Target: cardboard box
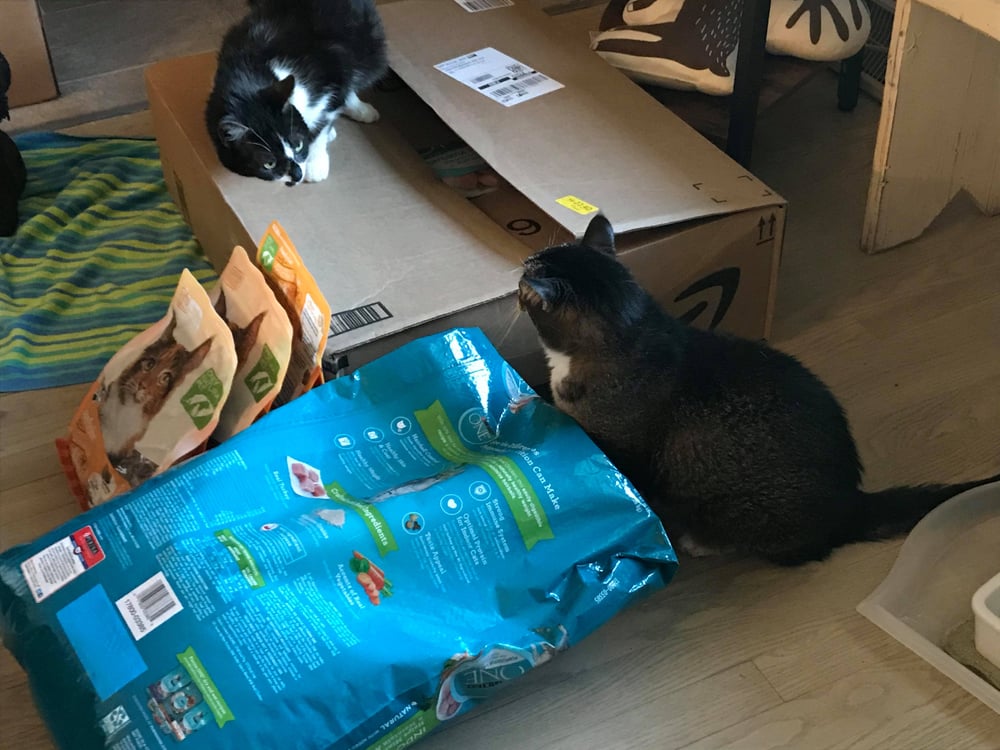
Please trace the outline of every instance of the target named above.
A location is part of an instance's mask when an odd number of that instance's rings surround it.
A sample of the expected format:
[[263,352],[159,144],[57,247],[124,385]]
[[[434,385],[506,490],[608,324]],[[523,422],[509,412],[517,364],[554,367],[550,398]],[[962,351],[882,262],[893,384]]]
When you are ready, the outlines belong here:
[[7,59],[12,71],[11,87],[8,92],[8,102],[11,109],[52,99],[59,95],[41,22],[36,0],[2,0],[0,27],[0,50]]
[[[278,219],[292,238],[334,309],[326,352],[340,369],[353,369],[412,338],[455,326],[479,326],[530,382],[544,382],[545,370],[531,321],[517,310],[516,289],[522,259],[545,244],[583,233],[596,208],[606,214],[618,232],[621,257],[668,310],[699,325],[712,325],[753,338],[768,336],[784,222],[784,201],[601,59],[555,29],[549,16],[524,3],[471,14],[453,0],[401,0],[380,6],[390,42],[392,67],[405,84],[388,82],[375,96],[384,118],[373,126],[338,120],[338,137],[331,147],[331,176],[323,183],[291,187],[233,175],[219,164],[205,127],[203,111],[214,73],[214,55],[203,55],[162,62],[146,70],[147,86],[168,186],[214,264],[221,268],[235,244],[254,247],[272,219]],[[562,84],[548,93],[507,107],[436,69],[435,65],[491,46]],[[415,150],[458,135],[503,177],[501,189],[469,201],[442,183]]]

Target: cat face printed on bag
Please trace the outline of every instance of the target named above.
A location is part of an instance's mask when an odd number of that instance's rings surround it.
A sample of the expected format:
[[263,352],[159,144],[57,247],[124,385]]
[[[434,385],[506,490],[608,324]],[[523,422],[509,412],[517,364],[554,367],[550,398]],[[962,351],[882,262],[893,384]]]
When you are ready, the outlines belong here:
[[124,369],[117,379],[101,389],[99,412],[106,453],[113,463],[120,461],[133,451],[136,443],[146,432],[152,419],[158,414],[175,388],[202,363],[212,346],[212,338],[189,351],[173,338],[177,318],[172,317],[161,337],[148,346],[134,362]]
[[224,292],[220,287],[219,297],[214,306],[216,311],[226,322],[233,336],[237,357],[237,372],[242,370],[257,342],[261,325],[265,317],[266,312],[261,312],[244,327],[240,327],[227,317],[227,306]]
[[239,174],[270,181],[285,180],[291,185],[303,180],[303,163],[307,157],[313,138],[307,125],[291,101],[295,85],[294,77],[289,75],[270,86],[247,96],[226,100],[227,110],[211,133],[221,161],[229,169]]
[[111,476],[109,469],[105,468],[101,473],[94,472],[88,477],[87,486],[87,493],[92,503],[96,504],[104,502],[113,497],[116,492],[116,486]]
[[580,243],[568,243],[547,248],[527,258],[519,285],[519,306],[529,314],[547,353],[571,354],[575,350],[593,346],[614,335],[619,326],[638,313],[633,293],[636,289],[632,275],[615,257],[614,236],[610,223],[601,214],[591,221]]

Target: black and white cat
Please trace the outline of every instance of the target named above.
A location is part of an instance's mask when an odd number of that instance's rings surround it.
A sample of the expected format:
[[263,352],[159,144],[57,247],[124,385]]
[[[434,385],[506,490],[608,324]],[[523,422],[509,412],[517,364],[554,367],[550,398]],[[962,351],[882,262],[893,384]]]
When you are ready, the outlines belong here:
[[327,146],[337,137],[333,121],[342,113],[359,122],[374,122],[379,116],[375,108],[359,99],[358,94],[379,80],[387,70],[385,38],[374,0],[249,0],[250,14],[227,32],[220,51],[214,85],[206,110],[206,122],[221,163],[233,172],[266,180],[285,180],[289,185],[326,180],[330,167]]
[[612,228],[603,216],[594,218],[581,242],[550,247],[526,259],[519,287],[520,304],[530,315],[549,359],[552,396],[557,406],[575,419],[636,486],[659,515],[672,539],[693,554],[734,548],[787,566],[825,558],[835,547],[850,542],[880,539],[908,531],[926,512],[960,492],[999,478],[952,485],[926,485],[865,492],[860,488],[862,468],[844,411],[830,390],[799,361],[762,343],[696,329],[671,317],[643,290],[616,256]]

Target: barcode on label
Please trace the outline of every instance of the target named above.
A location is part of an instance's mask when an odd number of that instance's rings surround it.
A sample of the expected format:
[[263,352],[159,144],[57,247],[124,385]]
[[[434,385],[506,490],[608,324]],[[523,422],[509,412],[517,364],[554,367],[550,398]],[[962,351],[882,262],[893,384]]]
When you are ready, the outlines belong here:
[[435,68],[446,75],[486,96],[505,107],[510,107],[564,88],[561,84],[530,65],[516,60],[494,48],[488,47],[436,64]]
[[335,313],[331,315],[330,336],[335,336],[394,317],[380,301],[348,310]]
[[131,633],[137,641],[181,611],[183,607],[166,578],[161,571],[117,601],[116,605]]
[[505,7],[514,6],[513,0],[456,0],[456,2],[469,12],[476,12]]
[[527,77],[519,81],[510,83],[495,89],[491,89],[486,92],[496,98],[502,98],[517,94],[533,87],[541,84],[548,80],[547,76],[540,74],[537,74]]

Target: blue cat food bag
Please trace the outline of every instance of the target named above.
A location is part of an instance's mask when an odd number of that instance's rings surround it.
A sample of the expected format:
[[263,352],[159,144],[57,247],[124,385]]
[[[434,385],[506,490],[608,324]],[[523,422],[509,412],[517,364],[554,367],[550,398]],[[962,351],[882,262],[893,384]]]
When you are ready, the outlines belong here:
[[312,390],[213,449],[80,516],[36,541],[0,554],[0,623],[5,644],[27,672],[40,710],[59,746],[68,750],[160,748],[267,748],[399,750],[467,711],[505,685],[580,640],[638,598],[667,584],[677,563],[662,527],[635,490],[571,420],[539,400],[477,330],[456,330],[414,342],[353,373]]

